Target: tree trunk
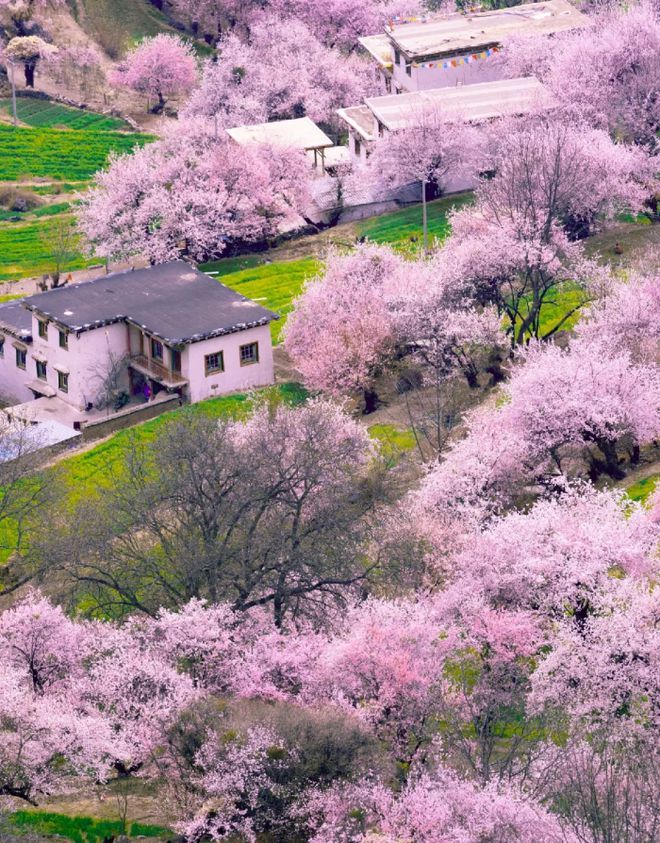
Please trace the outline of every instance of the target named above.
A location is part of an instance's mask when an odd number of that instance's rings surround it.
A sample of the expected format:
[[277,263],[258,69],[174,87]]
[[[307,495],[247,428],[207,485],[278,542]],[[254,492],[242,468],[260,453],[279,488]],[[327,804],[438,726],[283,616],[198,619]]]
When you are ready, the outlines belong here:
[[365,388],[363,391],[364,402],[365,406],[364,413],[366,415],[374,412],[378,406],[378,397],[374,388]]
[[470,388],[474,389],[479,387],[478,376],[478,369],[474,364],[470,363],[462,367],[463,373]]
[[618,455],[616,449],[616,445],[614,441],[600,437],[594,440],[597,446],[605,458],[604,470],[611,478],[619,480],[625,478],[625,472],[620,469]]
[[35,75],[35,71],[37,63],[37,59],[32,59],[24,63],[24,71],[26,87],[34,88]]
[[156,114],[160,114],[163,112],[166,101],[163,96],[162,92],[158,91],[158,100],[151,110],[152,113]]
[[423,248],[425,256],[428,252],[428,226],[427,213],[426,190],[427,183],[425,179],[422,182],[422,207],[423,229]]

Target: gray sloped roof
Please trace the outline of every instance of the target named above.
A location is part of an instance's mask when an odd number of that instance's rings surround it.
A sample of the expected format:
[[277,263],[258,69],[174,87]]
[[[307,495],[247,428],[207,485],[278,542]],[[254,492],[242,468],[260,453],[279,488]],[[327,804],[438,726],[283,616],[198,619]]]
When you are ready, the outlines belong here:
[[107,275],[90,281],[55,289],[22,300],[25,307],[53,320],[74,332],[82,332],[116,322],[128,321],[171,344],[186,344],[268,323],[278,316],[182,261],[174,261],[169,263]]
[[23,305],[23,299],[20,299],[0,304],[0,331],[3,330],[18,338],[28,341],[32,340],[32,315]]

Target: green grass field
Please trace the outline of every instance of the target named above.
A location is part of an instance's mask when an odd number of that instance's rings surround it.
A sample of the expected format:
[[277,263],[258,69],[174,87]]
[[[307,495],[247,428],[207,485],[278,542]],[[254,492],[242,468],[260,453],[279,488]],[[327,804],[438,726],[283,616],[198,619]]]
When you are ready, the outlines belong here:
[[[357,228],[358,235],[376,243],[387,243],[404,247],[412,246],[417,248],[421,247],[423,235],[422,228],[422,208],[420,204],[398,211],[371,218],[358,223]],[[434,239],[443,240],[449,232],[448,214],[452,210],[471,203],[473,199],[473,193],[465,193],[441,198],[428,203],[428,223],[429,241],[432,245]]]
[[162,827],[137,823],[128,823],[125,830],[120,821],[102,820],[89,817],[79,817],[60,814],[34,811],[17,811],[9,817],[16,828],[75,843],[103,843],[104,840],[113,839],[123,834],[131,838],[145,838],[154,839],[169,836],[168,830]]
[[[52,252],[49,242],[55,235],[60,225],[74,219],[71,215],[62,214],[52,217],[46,216],[32,222],[20,223],[0,223],[0,280],[13,280],[23,277],[30,277],[52,272],[54,268]],[[75,257],[63,264],[62,271],[69,271],[98,263],[98,259],[88,258],[79,253]]]
[[[181,32],[172,26],[165,15],[147,0],[81,0],[85,15],[75,15],[85,30],[96,39],[112,58],[117,58],[138,41],[146,37],[151,37],[160,33],[170,33],[181,37]],[[194,47],[201,55],[206,55],[213,51],[203,42],[193,41]]]
[[151,136],[133,133],[81,131],[65,131],[53,129],[37,129],[8,126],[0,123],[0,181],[23,181],[33,178],[47,178],[56,180],[81,181],[88,179],[99,169],[105,165],[110,152],[129,152],[136,146],[151,141]]
[[[110,131],[128,129],[128,125],[122,119],[66,106],[52,101],[22,97],[18,97],[17,102],[17,115],[19,120],[31,127],[38,128],[64,128],[76,130],[101,130]],[[0,110],[12,115],[12,104],[10,99],[0,99]]]
[[[283,318],[270,324],[274,342],[278,343],[287,315],[291,309],[293,299],[300,293],[305,280],[317,274],[321,267],[321,262],[312,258],[264,264],[228,273],[222,272],[215,276],[218,280],[245,296],[252,299],[265,307],[280,313]],[[200,267],[205,271],[217,271],[218,264],[207,264]]]
[[[567,314],[572,313],[563,323],[559,331],[569,331],[573,329],[581,317],[583,310],[580,308],[571,313],[585,298],[585,291],[578,284],[566,283],[548,295],[541,308],[539,323],[539,336],[542,337],[548,334]],[[510,320],[505,319],[505,325],[509,324]],[[527,333],[531,338],[531,333]],[[518,321],[517,325],[522,324]]]
[[660,473],[658,473],[640,480],[626,488],[626,493],[632,500],[645,503],[653,493],[660,482]]

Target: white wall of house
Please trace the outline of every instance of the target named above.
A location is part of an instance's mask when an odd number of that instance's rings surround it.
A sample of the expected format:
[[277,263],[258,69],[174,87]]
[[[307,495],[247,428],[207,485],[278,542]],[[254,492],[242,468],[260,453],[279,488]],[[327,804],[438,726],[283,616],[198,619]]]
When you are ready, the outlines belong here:
[[[458,86],[499,80],[504,78],[503,66],[496,61],[496,57],[492,56],[469,63],[443,69],[442,62],[458,61],[464,59],[463,55],[443,56],[439,67],[430,68],[407,63],[404,56],[400,53],[400,60],[398,64],[393,64],[393,79],[394,87],[408,92]],[[405,69],[408,64],[409,72]]]
[[[0,333],[4,338],[0,360],[0,401],[7,404],[16,404],[25,402],[35,398],[33,394],[25,385],[28,380],[27,372],[32,371],[30,364],[35,365],[29,356],[31,345],[23,343],[8,333]],[[25,347],[27,351],[26,370],[19,368],[16,364],[16,349],[13,343],[20,343],[21,347]]]
[[[75,334],[68,332],[67,348],[60,347],[59,325],[48,321],[45,338],[39,336],[38,316],[33,315],[33,342],[26,345],[26,370],[16,367],[16,352],[13,343],[18,341],[6,333],[0,364],[0,398],[10,405],[32,400],[35,396],[26,384],[37,381],[49,385],[57,396],[70,405],[82,411],[89,402],[94,403],[102,390],[104,378],[109,369],[112,356],[119,358],[128,353],[139,354],[138,329],[123,322]],[[192,403],[218,395],[268,385],[274,383],[273,352],[269,326],[265,325],[194,343],[181,350],[181,376],[189,382],[183,392]],[[225,371],[206,372],[206,356],[221,352]],[[257,343],[258,362],[241,362],[241,347]],[[46,380],[38,379],[37,360],[46,361]],[[58,376],[59,371],[68,374],[68,390],[64,392]],[[163,366],[170,368],[170,349],[165,345]],[[143,345],[143,353],[147,356],[148,336]],[[126,374],[124,388],[129,390],[129,380]]]
[[[33,314],[33,342],[28,352],[26,380],[29,382],[37,379],[35,355],[47,359],[47,382],[61,399],[79,409],[84,409],[87,403],[95,401],[102,389],[104,377],[108,372],[112,355],[120,357],[126,353],[128,344],[127,325],[122,322],[86,331],[79,334],[68,333],[68,349],[61,348],[59,344],[59,329],[55,323],[49,322],[47,326],[47,338],[40,338],[38,331],[38,318]],[[58,386],[58,370],[68,370],[68,392],[63,392]]]
[[[190,344],[182,353],[182,376],[189,381],[189,400],[195,402],[211,397],[235,391],[242,391],[260,386],[271,385],[274,381],[273,352],[269,325],[266,325]],[[240,347],[254,342],[258,343],[258,362],[241,366],[240,355]],[[222,351],[225,371],[206,374],[205,357]]]

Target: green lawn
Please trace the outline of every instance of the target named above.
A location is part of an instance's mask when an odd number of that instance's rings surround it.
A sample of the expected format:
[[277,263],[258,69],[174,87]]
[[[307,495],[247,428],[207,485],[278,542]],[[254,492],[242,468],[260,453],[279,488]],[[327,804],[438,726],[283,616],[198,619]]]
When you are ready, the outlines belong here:
[[12,824],[18,828],[44,835],[55,836],[59,839],[76,843],[101,843],[105,840],[116,838],[125,833],[131,838],[162,838],[169,835],[168,830],[162,827],[130,822],[125,830],[120,821],[102,820],[89,817],[72,817],[61,814],[32,811],[18,811],[10,816]]
[[312,257],[299,260],[263,264],[246,269],[227,273],[223,272],[224,266],[222,262],[206,264],[199,268],[207,272],[220,271],[215,277],[224,284],[265,307],[280,313],[283,318],[270,324],[274,342],[278,342],[288,313],[291,309],[293,299],[299,294],[306,279],[318,273],[322,263]]
[[[52,128],[57,127],[78,130],[90,129],[111,131],[130,128],[122,119],[64,105],[47,100],[19,97],[17,101],[17,113],[19,121],[35,128]],[[12,115],[12,104],[10,98],[0,99],[0,110]]]
[[[52,272],[54,268],[52,253],[49,242],[55,235],[60,225],[74,219],[71,215],[61,214],[52,217],[46,216],[32,222],[20,223],[0,223],[0,280],[13,280],[24,277],[30,277]],[[98,263],[98,259],[84,257],[81,253],[61,266],[64,272]]]
[[416,444],[415,436],[411,428],[402,428],[389,424],[374,424],[367,429],[370,436],[377,444],[382,456],[391,463],[397,463],[403,454],[415,448]]
[[[539,324],[539,336],[543,336],[550,332],[560,321],[567,314],[585,299],[585,290],[580,286],[573,283],[566,283],[548,295],[541,308]],[[580,308],[569,316],[559,329],[563,331],[569,331],[576,325],[582,314],[582,309]],[[506,317],[503,324],[508,325],[509,321]]]
[[80,181],[88,179],[98,170],[104,166],[111,151],[129,152],[137,145],[142,145],[152,139],[150,135],[122,133],[105,131],[65,131],[54,129],[17,128],[0,123],[0,181],[16,181],[34,178],[48,178],[58,180]]
[[643,479],[626,488],[626,493],[632,500],[645,503],[654,491],[660,481],[660,473],[658,473]]
[[[168,412],[137,426],[119,431],[100,444],[88,450],[61,460],[57,465],[56,470],[69,490],[69,498],[72,503],[87,496],[94,490],[121,471],[123,448],[133,436],[145,442],[153,438],[161,426],[169,420],[183,413],[203,414],[215,418],[228,417],[239,418],[248,414],[253,406],[254,396],[269,397],[295,405],[306,400],[308,393],[301,385],[288,383],[275,387],[265,388],[250,394],[239,393],[215,398]],[[10,556],[16,540],[15,525],[9,520],[0,521],[0,564],[6,562]]]
[[[358,235],[376,243],[387,243],[403,247],[411,245],[419,248],[422,243],[422,205],[417,205],[398,211],[371,218],[360,222],[357,227]],[[428,228],[430,244],[435,238],[442,240],[449,232],[448,213],[452,210],[471,203],[473,199],[472,192],[445,197],[428,203]]]

